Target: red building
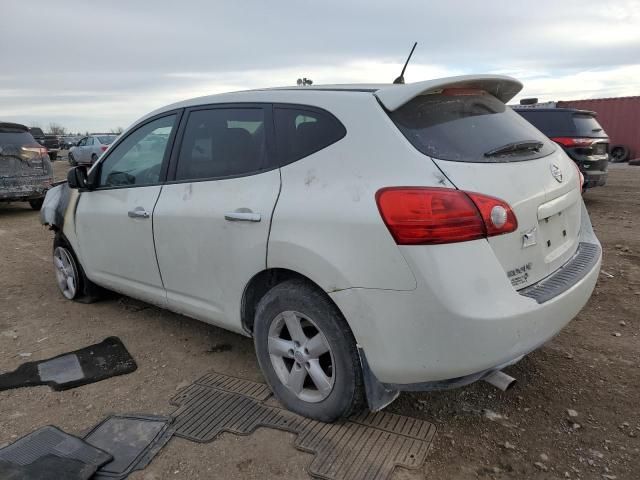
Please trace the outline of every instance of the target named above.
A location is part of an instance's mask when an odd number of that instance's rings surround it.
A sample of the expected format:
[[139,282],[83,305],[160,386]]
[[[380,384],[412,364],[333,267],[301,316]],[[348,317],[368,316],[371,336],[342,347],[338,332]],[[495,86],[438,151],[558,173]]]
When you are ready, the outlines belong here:
[[631,97],[624,97],[566,101],[557,101],[557,108],[574,108],[593,111],[597,113],[597,118],[610,138],[610,146],[624,145],[630,149],[630,159],[640,158],[640,95]]

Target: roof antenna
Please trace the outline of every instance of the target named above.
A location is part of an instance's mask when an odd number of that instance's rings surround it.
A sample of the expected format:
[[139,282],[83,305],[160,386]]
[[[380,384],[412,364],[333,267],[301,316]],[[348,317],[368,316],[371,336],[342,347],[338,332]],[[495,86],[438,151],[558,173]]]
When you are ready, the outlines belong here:
[[417,42],[415,42],[407,59],[401,72],[400,76],[396,78],[393,82],[393,84],[405,84],[404,75],[406,68],[408,64],[417,45]]

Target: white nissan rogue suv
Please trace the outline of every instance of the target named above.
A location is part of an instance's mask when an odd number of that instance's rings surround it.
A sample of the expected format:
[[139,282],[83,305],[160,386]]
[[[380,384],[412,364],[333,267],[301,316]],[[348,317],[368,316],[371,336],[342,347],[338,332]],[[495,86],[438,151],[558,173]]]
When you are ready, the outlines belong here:
[[257,357],[267,382],[285,407],[325,422],[349,415],[367,402],[371,410],[383,408],[401,392],[452,388],[491,376],[551,339],[578,313],[590,297],[599,273],[602,252],[581,197],[582,176],[563,150],[505,105],[522,87],[518,81],[505,76],[473,75],[398,85],[337,85],[256,90],[197,98],[156,110],[129,127],[89,171],[83,166],[70,170],[68,183],[50,191],[41,216],[56,232],[53,252],[58,286],[68,300],[88,300],[106,288],[254,338]]

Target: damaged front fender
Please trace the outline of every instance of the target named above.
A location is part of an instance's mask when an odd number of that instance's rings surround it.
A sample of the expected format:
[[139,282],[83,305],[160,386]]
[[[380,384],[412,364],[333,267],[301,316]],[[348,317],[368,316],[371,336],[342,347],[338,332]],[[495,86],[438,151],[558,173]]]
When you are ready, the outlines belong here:
[[40,220],[42,224],[48,226],[53,229],[62,230],[65,219],[65,215],[70,203],[72,190],[69,187],[66,181],[53,187],[47,191],[40,213]]

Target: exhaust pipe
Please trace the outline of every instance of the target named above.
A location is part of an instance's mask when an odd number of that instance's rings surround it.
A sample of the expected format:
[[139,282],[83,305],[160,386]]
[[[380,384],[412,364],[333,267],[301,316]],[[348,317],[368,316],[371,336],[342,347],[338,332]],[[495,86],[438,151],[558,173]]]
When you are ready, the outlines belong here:
[[516,379],[510,376],[499,370],[495,370],[482,379],[495,387],[503,391],[506,391],[510,388],[516,383]]

